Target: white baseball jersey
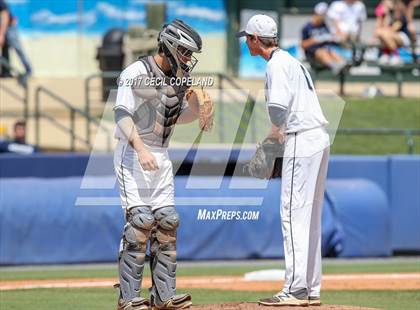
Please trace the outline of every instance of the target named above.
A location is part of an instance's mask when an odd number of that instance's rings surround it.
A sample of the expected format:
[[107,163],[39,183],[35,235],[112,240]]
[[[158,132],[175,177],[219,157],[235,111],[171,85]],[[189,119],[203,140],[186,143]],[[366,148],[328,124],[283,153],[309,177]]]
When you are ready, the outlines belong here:
[[331,32],[335,33],[336,31],[334,23],[332,23],[332,20],[338,21],[339,26],[341,30],[347,34],[353,35],[357,35],[360,31],[361,23],[367,19],[367,15],[366,8],[363,2],[357,0],[354,4],[349,4],[344,1],[334,1],[330,6],[327,13],[327,22],[330,28]]
[[[119,108],[123,109],[129,113],[129,114],[133,115],[135,112],[144,101],[139,97],[134,95],[132,88],[133,83],[136,83],[136,78],[141,75],[147,75],[147,70],[144,65],[141,61],[137,61],[125,68],[120,75],[118,83],[118,90],[115,104],[114,109]],[[114,136],[118,139],[126,139],[125,135],[123,134],[118,126],[116,126]]]
[[[137,206],[151,206],[152,211],[162,207],[174,205],[174,185],[172,165],[166,147],[159,147],[146,145],[148,149],[155,158],[159,169],[155,171],[145,171],[141,166],[139,162],[138,155],[128,142],[120,128],[116,125],[115,134],[115,138],[119,139],[114,154],[114,169],[118,180],[121,203],[122,207],[127,209]],[[148,71],[141,61],[136,61],[125,69],[120,75],[118,91],[115,104],[114,109],[123,109],[132,115],[144,101],[133,93],[132,86],[140,75],[147,75]]]
[[269,59],[266,70],[266,83],[265,87],[266,93],[266,99],[268,106],[279,106],[288,110],[288,114],[286,128],[286,133],[298,132],[323,126],[328,123],[323,114],[309,73],[300,62],[285,51],[278,49],[272,53],[271,59]]

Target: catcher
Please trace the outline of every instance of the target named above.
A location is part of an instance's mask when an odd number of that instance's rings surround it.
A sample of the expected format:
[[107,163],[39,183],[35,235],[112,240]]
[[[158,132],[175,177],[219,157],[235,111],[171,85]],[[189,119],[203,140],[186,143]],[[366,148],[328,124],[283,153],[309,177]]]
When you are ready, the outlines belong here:
[[[167,83],[170,79],[188,77],[197,62],[192,53],[201,53],[202,42],[198,33],[183,21],[177,19],[164,26],[159,33],[158,42],[159,51],[156,55],[143,57],[126,68],[120,75],[118,91],[114,109],[116,125],[115,137],[118,141],[114,156],[114,166],[118,181],[121,201],[126,221],[120,245],[119,256],[119,286],[118,310],[126,310],[161,309],[187,309],[192,303],[190,294],[176,294],[176,248],[177,230],[180,220],[174,204],[174,186],[172,164],[168,156],[167,147],[176,123],[190,123],[200,117],[200,130],[210,130],[213,120],[213,107],[210,97],[202,90],[190,90],[188,85],[175,86]],[[150,264],[152,277],[151,300],[140,297],[140,292],[148,242],[150,250]]]

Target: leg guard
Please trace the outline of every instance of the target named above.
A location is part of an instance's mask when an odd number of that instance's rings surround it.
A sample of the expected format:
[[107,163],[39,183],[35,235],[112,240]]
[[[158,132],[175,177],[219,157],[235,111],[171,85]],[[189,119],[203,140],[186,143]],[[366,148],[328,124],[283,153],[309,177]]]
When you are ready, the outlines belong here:
[[191,297],[188,295],[176,295],[176,251],[176,231],[179,225],[179,217],[173,205],[156,210],[154,213],[156,224],[152,232],[151,245],[151,265],[153,286],[151,291],[152,305],[157,309],[182,309],[191,305]]
[[126,219],[127,223],[124,228],[119,255],[119,269],[120,291],[120,299],[125,302],[128,302],[139,297],[140,290],[145,260],[147,242],[154,224],[154,219],[150,207],[135,207],[126,211]]

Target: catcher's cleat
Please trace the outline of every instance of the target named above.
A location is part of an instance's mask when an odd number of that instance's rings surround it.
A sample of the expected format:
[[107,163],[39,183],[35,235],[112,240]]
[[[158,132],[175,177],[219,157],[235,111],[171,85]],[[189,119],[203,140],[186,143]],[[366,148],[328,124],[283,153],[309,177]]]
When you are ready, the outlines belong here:
[[190,294],[177,294],[179,295],[175,295],[160,305],[153,304],[152,306],[152,310],[171,310],[184,309],[189,308],[192,304],[192,298]]
[[141,297],[137,297],[129,301],[124,301],[121,297],[118,301],[117,310],[148,310],[150,305],[149,300]]
[[281,292],[278,294],[273,296],[273,297],[262,299],[260,299],[258,303],[261,305],[266,306],[300,306],[304,307],[309,306],[309,302],[307,296],[300,298],[291,294],[285,293],[286,292]]
[[308,299],[309,305],[312,306],[320,306],[321,304],[321,302],[320,297],[315,297],[309,296]]

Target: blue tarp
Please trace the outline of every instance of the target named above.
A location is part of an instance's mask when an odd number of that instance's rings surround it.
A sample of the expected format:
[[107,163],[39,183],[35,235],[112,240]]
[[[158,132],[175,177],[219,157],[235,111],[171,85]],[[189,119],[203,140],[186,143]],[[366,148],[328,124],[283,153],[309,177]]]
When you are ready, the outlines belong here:
[[[98,262],[107,262],[116,260],[120,236],[124,222],[121,208],[116,203],[118,194],[116,188],[90,190],[80,189],[81,177],[43,179],[39,178],[0,178],[0,264],[32,264]],[[175,177],[175,187],[177,198],[177,208],[181,218],[181,225],[179,230],[178,253],[179,259],[224,259],[275,258],[283,256],[279,208],[279,199],[280,187],[279,180],[271,180],[267,186],[255,186],[255,179],[238,177],[232,190],[232,178],[227,177],[223,179],[220,189],[189,189],[187,184],[192,184],[196,187],[217,182],[217,177],[181,177]],[[374,183],[367,180],[330,180],[327,185],[327,198],[324,205],[323,224],[323,253],[344,256],[383,256],[391,254],[390,239],[390,216],[384,192]],[[258,220],[198,220],[198,214],[204,210],[242,211],[259,211]],[[77,197],[106,197],[111,198],[109,205],[95,206],[75,206]],[[195,204],[191,205],[188,197],[195,197]],[[238,199],[242,199],[240,204],[234,202]]]

